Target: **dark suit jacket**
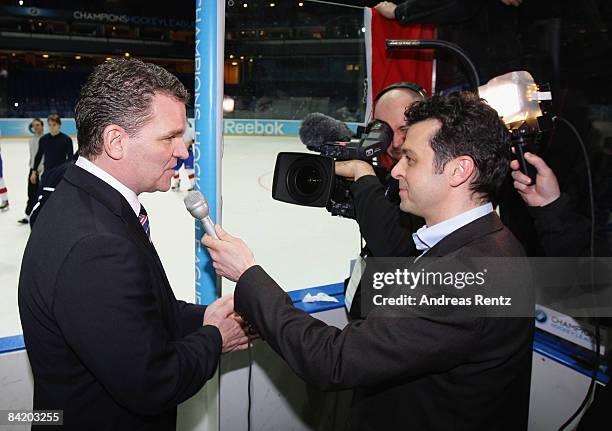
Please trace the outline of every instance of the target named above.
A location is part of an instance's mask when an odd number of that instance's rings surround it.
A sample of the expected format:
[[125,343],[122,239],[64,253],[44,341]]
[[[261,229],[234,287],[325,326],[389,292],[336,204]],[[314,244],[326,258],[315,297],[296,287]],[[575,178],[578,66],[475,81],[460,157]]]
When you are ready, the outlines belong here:
[[[351,321],[343,330],[332,327],[293,307],[288,295],[257,265],[242,274],[235,289],[235,308],[288,363],[294,371],[307,381],[325,390],[356,388],[347,428],[354,430],[404,429],[409,430],[522,430],[527,428],[532,349],[533,318],[458,318],[452,317],[406,318],[388,317],[376,307],[364,320]],[[502,224],[495,212],[474,221],[449,235],[428,252],[429,257],[447,256],[520,256],[524,254],[519,243]],[[517,281],[509,274],[501,274],[500,280]]]
[[221,335],[215,326],[202,326],[204,308],[176,300],[154,247],[149,241],[133,210],[119,192],[78,166],[70,166],[40,215],[26,247],[19,282],[19,307],[26,346],[34,378],[34,409],[64,409],[64,430],[174,430],[176,425],[176,406],[195,394],[215,372],[221,350]]

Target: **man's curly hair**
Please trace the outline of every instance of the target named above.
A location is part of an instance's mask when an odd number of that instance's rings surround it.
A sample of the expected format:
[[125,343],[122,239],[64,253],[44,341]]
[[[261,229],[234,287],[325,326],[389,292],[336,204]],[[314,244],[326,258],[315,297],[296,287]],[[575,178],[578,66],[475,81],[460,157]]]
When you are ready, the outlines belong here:
[[426,100],[414,103],[407,109],[405,114],[408,126],[429,119],[437,119],[441,125],[439,129],[431,139],[430,144],[435,155],[434,160],[436,172],[440,174],[449,161],[460,156],[468,156],[473,159],[477,169],[477,174],[470,187],[473,192],[482,196],[488,201],[494,200],[508,172],[511,157],[510,134],[496,111],[482,99],[470,92],[454,93],[447,96],[433,96]]

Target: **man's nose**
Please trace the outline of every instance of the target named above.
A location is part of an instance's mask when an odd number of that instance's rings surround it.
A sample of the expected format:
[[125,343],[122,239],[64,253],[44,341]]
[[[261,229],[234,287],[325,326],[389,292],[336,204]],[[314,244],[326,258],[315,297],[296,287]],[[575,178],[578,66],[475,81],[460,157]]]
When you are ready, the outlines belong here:
[[391,172],[391,176],[396,179],[399,179],[401,176],[401,172],[402,172],[400,167],[404,161],[403,158],[399,160],[393,168]]
[[186,146],[181,138],[175,145],[175,154],[178,158],[183,159],[187,159],[189,156],[189,154]]
[[394,148],[400,148],[403,144],[405,141],[406,134],[404,133],[396,133],[395,135],[394,133],[394,138],[392,144]]

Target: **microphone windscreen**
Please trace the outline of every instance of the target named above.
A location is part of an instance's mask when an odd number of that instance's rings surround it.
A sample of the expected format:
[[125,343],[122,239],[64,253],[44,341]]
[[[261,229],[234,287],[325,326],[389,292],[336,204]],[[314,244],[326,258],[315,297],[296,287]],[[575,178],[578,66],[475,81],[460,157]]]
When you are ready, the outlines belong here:
[[301,124],[299,131],[300,140],[310,149],[317,150],[324,142],[343,141],[348,141],[352,138],[352,133],[345,123],[321,113],[312,113],[305,116]]

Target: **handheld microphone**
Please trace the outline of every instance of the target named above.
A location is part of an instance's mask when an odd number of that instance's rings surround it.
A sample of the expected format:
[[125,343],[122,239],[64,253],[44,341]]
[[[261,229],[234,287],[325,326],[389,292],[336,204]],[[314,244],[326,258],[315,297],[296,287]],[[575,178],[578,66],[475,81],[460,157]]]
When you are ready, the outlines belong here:
[[185,207],[194,218],[200,220],[207,234],[213,238],[218,239],[215,231],[214,224],[209,215],[209,206],[204,196],[198,191],[191,191],[184,199]]
[[352,137],[352,133],[345,123],[328,116],[321,113],[312,113],[305,116],[301,124],[299,131],[300,140],[311,150],[318,151],[320,147],[326,143],[333,142],[346,142],[350,141]]

